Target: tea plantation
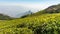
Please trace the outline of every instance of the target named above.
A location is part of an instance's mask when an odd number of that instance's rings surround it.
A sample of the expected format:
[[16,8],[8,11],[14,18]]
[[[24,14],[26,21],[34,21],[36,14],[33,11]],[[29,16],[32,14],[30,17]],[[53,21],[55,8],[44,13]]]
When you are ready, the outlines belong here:
[[22,19],[18,18],[20,19],[8,20],[0,20],[0,34],[60,34],[60,13],[55,13],[51,14],[44,14],[36,16],[23,18]]

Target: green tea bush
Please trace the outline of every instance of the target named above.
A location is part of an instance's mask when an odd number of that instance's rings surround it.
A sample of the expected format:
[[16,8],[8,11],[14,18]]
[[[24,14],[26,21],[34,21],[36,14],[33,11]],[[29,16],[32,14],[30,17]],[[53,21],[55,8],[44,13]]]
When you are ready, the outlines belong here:
[[0,34],[60,34],[60,13],[56,14],[45,14],[38,16],[28,17],[21,19],[10,20],[9,22],[9,20],[1,21],[0,22]]
[[33,31],[29,30],[31,29],[23,28],[8,28],[10,29],[3,30],[3,34],[33,34]]

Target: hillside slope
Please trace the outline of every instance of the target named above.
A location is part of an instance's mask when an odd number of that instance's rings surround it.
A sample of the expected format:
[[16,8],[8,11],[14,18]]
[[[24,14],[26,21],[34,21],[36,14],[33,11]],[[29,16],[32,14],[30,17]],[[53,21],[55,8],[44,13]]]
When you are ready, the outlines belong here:
[[39,11],[38,12],[31,15],[32,16],[38,16],[36,15],[40,16],[39,15],[50,13],[48,14],[56,13],[60,13],[60,4],[56,4],[58,5],[53,5],[43,10]]
[[0,15],[0,20],[9,20],[13,19],[13,18],[7,15],[1,14]]
[[[54,14],[44,14],[39,16],[29,17],[21,19],[17,19],[8,21],[9,20],[4,21],[0,21],[0,34],[6,33],[6,34],[10,33],[8,34],[17,34],[15,33],[20,34],[52,34],[58,33],[59,34],[60,32],[57,31],[60,31],[59,27],[60,29],[60,13],[56,13]],[[53,32],[54,32],[55,33],[53,33]]]
[[56,5],[53,5],[49,7],[46,9],[45,9],[47,13],[60,13],[60,4]]
[[[54,7],[50,8],[48,7],[49,9],[46,9],[38,12],[27,16],[26,17],[21,19],[22,18],[14,19],[14,20],[4,20],[4,21],[3,20],[0,20],[0,34],[60,34],[60,9],[59,8],[55,10],[53,9]],[[55,7],[58,6],[57,4]],[[52,9],[51,11],[50,9]],[[57,12],[57,10],[59,11]],[[60,6],[60,5],[59,5]],[[59,10],[58,9],[59,9]],[[48,11],[47,10],[48,10]],[[53,11],[52,10],[53,10]]]

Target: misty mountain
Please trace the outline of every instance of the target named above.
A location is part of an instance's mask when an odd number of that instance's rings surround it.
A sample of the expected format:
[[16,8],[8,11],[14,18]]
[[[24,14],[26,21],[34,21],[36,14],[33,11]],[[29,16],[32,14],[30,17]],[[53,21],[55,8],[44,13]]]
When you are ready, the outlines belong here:
[[21,17],[32,14],[34,12],[31,12],[30,10],[22,13],[18,13],[20,14],[16,15],[17,17]]
[[30,10],[32,11],[30,12],[36,12],[38,10],[36,9],[31,8],[20,6],[0,6],[0,13],[8,15],[12,17],[19,17],[17,16],[18,14],[20,18],[20,15],[22,15],[26,12]]
[[19,13],[26,12],[24,11],[30,10],[24,7],[18,6],[0,6],[0,13],[1,13],[14,17]]

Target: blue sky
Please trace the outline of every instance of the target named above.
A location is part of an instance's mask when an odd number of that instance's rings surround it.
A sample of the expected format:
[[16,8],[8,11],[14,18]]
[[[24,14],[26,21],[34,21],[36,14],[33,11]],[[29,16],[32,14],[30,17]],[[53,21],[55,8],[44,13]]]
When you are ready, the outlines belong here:
[[42,4],[47,3],[53,3],[51,4],[56,3],[60,3],[60,0],[0,0],[0,2],[5,3],[44,3]]
[[52,2],[56,3],[55,2],[59,3],[60,1],[60,0],[0,0],[0,2],[5,2],[3,3],[8,2],[17,2],[15,3],[19,2],[20,4],[20,2],[25,3],[42,3],[47,2],[52,3],[50,2],[54,3]]

